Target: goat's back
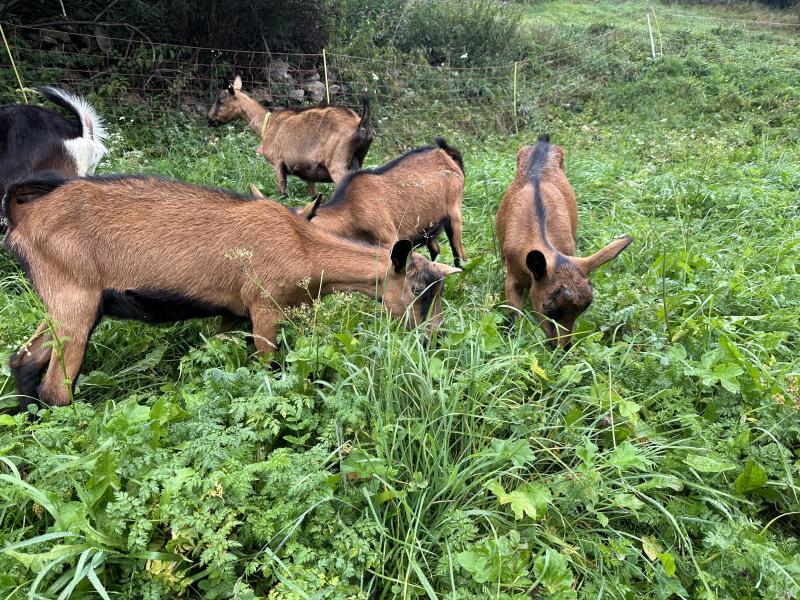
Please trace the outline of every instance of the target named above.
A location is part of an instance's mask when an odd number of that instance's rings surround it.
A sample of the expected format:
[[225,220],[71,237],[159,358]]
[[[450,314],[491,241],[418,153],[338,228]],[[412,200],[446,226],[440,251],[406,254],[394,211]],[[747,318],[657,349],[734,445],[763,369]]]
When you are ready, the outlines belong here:
[[30,265],[33,277],[40,266],[83,285],[120,288],[164,289],[166,282],[171,290],[191,295],[216,278],[220,288],[231,289],[241,277],[241,263],[265,264],[285,267],[302,255],[302,243],[297,234],[298,219],[284,207],[272,201],[242,198],[227,192],[150,177],[121,176],[75,179],[56,186],[49,193],[27,200],[25,185],[11,187],[5,208],[10,225],[6,246],[22,260]]
[[294,162],[299,164],[311,159],[325,162],[332,149],[327,146],[350,143],[352,137],[357,134],[360,118],[352,109],[341,106],[309,107],[301,110],[279,109],[273,113],[266,134],[268,144],[277,150],[284,161],[291,167]]
[[397,239],[407,238],[412,239],[422,231],[438,224],[447,216],[454,205],[460,206],[463,197],[464,175],[457,162],[443,149],[435,147],[415,150],[381,167],[361,170],[351,175],[335,192],[330,201],[320,208],[315,219],[319,225],[330,225],[330,229],[344,235],[353,235],[352,226],[356,223],[365,233],[372,232],[371,236],[355,234],[355,237],[378,240],[382,243],[389,243]]
[[540,141],[537,145],[523,147],[518,154],[516,176],[501,201],[496,220],[496,228],[501,245],[505,252],[513,253],[530,247],[533,240],[546,238],[558,249],[567,254],[573,254],[577,227],[577,207],[575,195],[565,173],[563,149],[559,146]]

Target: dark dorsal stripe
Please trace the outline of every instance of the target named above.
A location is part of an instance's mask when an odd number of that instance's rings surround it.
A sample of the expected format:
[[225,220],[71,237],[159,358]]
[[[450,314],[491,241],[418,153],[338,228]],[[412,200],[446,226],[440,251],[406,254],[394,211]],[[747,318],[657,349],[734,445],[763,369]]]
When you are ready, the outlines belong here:
[[546,209],[541,194],[540,184],[541,182],[541,172],[547,161],[550,145],[547,138],[541,135],[540,139],[534,147],[527,170],[527,174],[528,180],[532,182],[534,186],[534,208],[539,225],[541,240],[548,249],[553,249],[549,242],[546,232]]
[[362,175],[380,175],[385,173],[392,169],[408,158],[419,154],[437,149],[437,146],[425,146],[410,150],[386,163],[377,167],[357,170],[351,170],[337,186],[328,201],[319,206],[318,212],[322,211],[338,204],[346,197],[347,189],[354,179]]

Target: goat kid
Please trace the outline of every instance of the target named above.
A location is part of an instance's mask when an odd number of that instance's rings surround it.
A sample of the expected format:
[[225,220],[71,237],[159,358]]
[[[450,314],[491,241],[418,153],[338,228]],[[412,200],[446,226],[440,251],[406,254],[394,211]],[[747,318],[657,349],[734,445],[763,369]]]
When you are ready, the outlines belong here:
[[464,188],[464,165],[461,155],[441,138],[436,138],[435,145],[415,149],[379,167],[354,171],[337,187],[327,203],[320,205],[317,199],[298,212],[315,225],[338,235],[376,244],[391,244],[399,239],[411,239],[415,245],[426,245],[434,261],[440,252],[438,237],[443,228],[448,238],[453,252],[455,265],[459,266],[466,257],[462,243],[462,203]]
[[53,103],[69,112],[73,118],[69,118],[56,111],[38,106],[13,104],[0,107],[0,199],[4,195],[7,187],[12,183],[40,171],[56,171],[65,177],[82,176],[93,173],[106,150],[103,142],[106,136],[102,121],[95,110],[85,99],[53,87],[39,87],[38,92]]
[[[405,318],[409,327],[427,322],[427,333],[442,324],[441,294],[444,277],[459,269],[433,263],[413,252],[410,240],[400,240],[389,249],[346,240],[311,226],[276,202],[243,198],[230,193],[152,177],[122,176],[65,180],[45,173],[34,179],[10,186],[2,206],[10,224],[4,246],[15,255],[44,302],[51,320],[42,323],[32,338],[9,361],[19,393],[56,405],[67,405],[83,361],[87,340],[103,316],[157,323],[218,315],[250,318],[255,347],[264,357],[276,348],[277,327],[285,309],[337,291],[357,291],[380,300],[394,317]],[[63,356],[51,351],[52,331],[63,344]]]
[[496,226],[505,267],[505,297],[512,310],[511,319],[522,309],[524,294],[529,293],[531,305],[550,342],[569,349],[575,320],[591,303],[593,295],[589,274],[598,267],[613,259],[633,241],[629,235],[615,240],[596,253],[584,258],[575,256],[578,216],[575,194],[565,174],[563,149],[549,143],[549,135],[541,135],[535,145],[523,147],[518,153],[516,177],[502,199],[497,215]]
[[349,108],[342,106],[325,106],[294,108],[267,109],[243,92],[241,78],[237,75],[234,82],[219,92],[216,100],[208,112],[209,125],[216,126],[241,118],[259,138],[260,142],[257,152],[265,157],[274,166],[280,194],[286,195],[286,174],[296,175],[306,182],[310,196],[316,195],[315,182],[332,182],[337,185],[342,181],[353,166],[357,168],[362,165],[373,139],[368,100],[363,98],[363,113],[361,117]]

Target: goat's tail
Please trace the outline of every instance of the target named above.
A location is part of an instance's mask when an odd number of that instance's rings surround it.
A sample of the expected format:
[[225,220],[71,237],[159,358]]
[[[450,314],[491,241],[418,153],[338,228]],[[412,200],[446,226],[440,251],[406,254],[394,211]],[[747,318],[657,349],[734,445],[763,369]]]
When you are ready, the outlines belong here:
[[458,150],[448,145],[446,141],[443,138],[439,137],[434,140],[437,147],[441,149],[456,162],[460,169],[463,175],[465,173],[465,169],[463,160],[462,156]]
[[55,104],[72,113],[78,120],[82,129],[82,137],[94,141],[102,143],[107,135],[102,119],[91,104],[82,97],[72,94],[64,90],[50,86],[42,86],[38,88],[39,93]]
[[15,222],[15,210],[18,205],[30,202],[55,190],[67,181],[62,175],[54,171],[44,171],[35,174],[26,179],[12,183],[7,187],[0,206],[0,216],[12,227]]
[[362,115],[358,125],[359,134],[370,139],[372,138],[372,128],[370,114],[370,104],[369,99],[366,95],[361,97],[362,109]]

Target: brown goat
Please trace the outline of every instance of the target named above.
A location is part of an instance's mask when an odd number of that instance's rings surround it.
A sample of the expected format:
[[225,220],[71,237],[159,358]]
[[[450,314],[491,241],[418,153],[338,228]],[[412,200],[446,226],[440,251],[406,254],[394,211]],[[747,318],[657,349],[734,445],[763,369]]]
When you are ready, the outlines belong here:
[[376,244],[390,244],[399,239],[411,239],[415,245],[426,244],[434,261],[439,253],[438,234],[444,229],[450,242],[456,267],[466,258],[462,243],[462,202],[464,187],[464,169],[461,155],[442,139],[437,137],[436,145],[417,148],[377,168],[354,171],[338,186],[327,203],[319,205],[317,200],[298,212],[317,226],[336,234]]
[[[64,382],[74,382],[80,371],[88,338],[103,315],[155,323],[219,315],[251,318],[255,348],[264,356],[276,348],[277,326],[285,307],[298,306],[318,296],[338,291],[356,291],[379,299],[395,317],[407,317],[409,327],[427,320],[429,332],[443,321],[440,299],[444,277],[459,269],[433,263],[413,252],[410,240],[400,240],[391,248],[368,245],[340,238],[312,226],[276,202],[243,198],[230,193],[152,177],[121,176],[68,180],[42,175],[37,179],[11,185],[2,206],[10,224],[4,245],[17,257],[43,301],[53,323],[43,322],[33,337],[10,360],[19,393],[58,405],[69,404],[72,389]],[[63,345],[63,357],[51,352],[52,326]]]
[[543,134],[536,145],[523,147],[518,153],[516,177],[504,196],[497,214],[496,228],[505,265],[505,299],[515,312],[521,310],[525,292],[529,293],[532,308],[551,342],[569,349],[575,320],[591,303],[593,295],[589,275],[594,269],[613,259],[633,241],[631,237],[618,238],[590,257],[575,257],[578,214],[575,194],[565,175],[563,149],[549,143],[549,136]]
[[363,113],[360,118],[353,110],[343,106],[267,109],[241,91],[242,81],[238,75],[234,82],[219,92],[217,99],[208,112],[209,125],[216,126],[240,118],[245,120],[252,131],[259,137],[260,143],[257,152],[266,157],[275,169],[280,195],[286,195],[286,174],[295,175],[306,181],[310,195],[316,195],[315,182],[332,182],[337,185],[343,180],[351,168],[359,168],[363,163],[372,141],[368,99],[363,98]]

